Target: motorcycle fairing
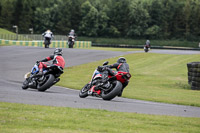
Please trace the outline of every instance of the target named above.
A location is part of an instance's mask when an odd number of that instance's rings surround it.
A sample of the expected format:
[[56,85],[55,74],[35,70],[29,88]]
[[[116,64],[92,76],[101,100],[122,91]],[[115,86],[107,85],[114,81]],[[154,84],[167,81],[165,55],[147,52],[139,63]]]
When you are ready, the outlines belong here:
[[92,95],[96,94],[100,96],[101,92],[101,90],[97,90],[96,92],[95,87],[97,86],[93,85],[95,86],[92,86],[88,92],[88,95]]

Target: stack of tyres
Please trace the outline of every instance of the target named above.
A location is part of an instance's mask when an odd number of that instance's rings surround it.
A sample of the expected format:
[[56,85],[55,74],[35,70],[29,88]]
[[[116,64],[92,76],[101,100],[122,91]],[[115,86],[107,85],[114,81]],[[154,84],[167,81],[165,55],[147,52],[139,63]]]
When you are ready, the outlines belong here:
[[192,62],[187,64],[188,72],[188,83],[191,85],[191,89],[194,90],[200,90],[200,62]]

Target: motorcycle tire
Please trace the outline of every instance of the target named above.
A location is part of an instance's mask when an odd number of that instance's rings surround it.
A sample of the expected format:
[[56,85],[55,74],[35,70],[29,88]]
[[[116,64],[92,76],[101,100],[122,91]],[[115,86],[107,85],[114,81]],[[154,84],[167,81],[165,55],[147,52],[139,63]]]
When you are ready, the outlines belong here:
[[84,98],[88,96],[88,92],[89,88],[88,90],[87,88],[89,84],[87,84],[80,90],[79,95],[80,98]]
[[102,95],[103,100],[112,100],[114,98],[121,92],[122,88],[122,83],[118,81],[114,81],[113,84],[115,84],[111,91],[107,93],[106,91],[103,91],[101,97]]
[[27,79],[23,82],[22,89],[24,90],[28,89],[28,80]]
[[49,48],[49,44],[48,40],[45,40],[44,44],[45,46],[45,48]]
[[50,74],[49,74],[45,76],[47,78],[45,83],[41,85],[39,83],[37,86],[38,91],[44,92],[45,91],[52,86],[55,79],[54,75]]
[[69,48],[73,48],[73,42],[71,40],[69,43]]

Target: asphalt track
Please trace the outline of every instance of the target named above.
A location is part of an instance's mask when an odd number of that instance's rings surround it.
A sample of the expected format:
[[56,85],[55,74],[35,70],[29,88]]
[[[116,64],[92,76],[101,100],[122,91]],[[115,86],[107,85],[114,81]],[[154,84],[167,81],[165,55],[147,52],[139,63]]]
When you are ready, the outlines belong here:
[[[200,107],[185,106],[179,105],[153,102],[131,99],[117,97],[110,101],[105,101],[99,98],[93,97],[88,97],[83,99],[78,97],[79,91],[77,90],[72,90],[72,89],[55,86],[51,88],[45,92],[39,92],[33,89],[23,90],[21,88],[22,83],[24,80],[23,76],[26,72],[30,71],[36,60],[40,60],[48,55],[52,54],[53,50],[52,48],[46,49],[39,47],[8,46],[0,47],[0,102],[20,103],[37,105],[56,106],[78,108],[86,108],[107,110],[111,111],[124,112],[131,112],[148,114],[165,115],[177,116],[188,117],[200,117]],[[139,53],[144,51],[131,51],[127,52],[109,51],[96,50],[78,49],[69,49],[65,48],[67,49],[63,49],[64,53],[64,57],[66,61],[66,67],[68,67],[86,63],[109,58],[123,55],[133,53]],[[200,54],[199,51],[159,50],[151,50],[150,52],[154,53],[171,54]]]

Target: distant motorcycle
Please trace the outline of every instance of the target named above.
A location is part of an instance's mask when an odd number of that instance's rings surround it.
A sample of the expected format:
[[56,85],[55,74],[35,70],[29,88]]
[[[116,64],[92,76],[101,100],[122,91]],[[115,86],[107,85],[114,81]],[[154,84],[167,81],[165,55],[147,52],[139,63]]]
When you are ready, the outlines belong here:
[[52,38],[45,37],[44,46],[45,48],[49,48],[50,43],[51,39]]
[[75,40],[75,37],[70,35],[68,37],[68,44],[69,48],[73,48]]
[[39,63],[37,62],[32,69],[30,73],[29,71],[25,76],[24,75],[25,81],[23,82],[22,89],[25,89],[24,90],[29,88],[36,89],[39,91],[45,91],[55,84],[61,79],[59,78],[62,73],[63,73],[63,69],[61,67],[53,65],[51,66],[49,66],[43,70],[43,76],[41,77],[34,76],[39,72],[39,67],[38,69]]
[[[102,98],[104,100],[111,100],[120,94],[123,88],[123,86],[122,84],[129,80],[131,78],[131,74],[127,72],[121,72],[119,71],[115,73],[115,76],[112,76],[108,75],[107,69],[101,70],[100,71],[98,67],[97,69],[95,69],[94,73],[93,73],[91,81],[87,84],[81,89],[79,94],[80,98],[84,98],[88,96],[93,96]],[[106,62],[103,64],[104,66],[108,64],[108,62]]]
[[147,52],[150,50],[150,46],[149,45],[145,45],[144,47],[144,51]]

